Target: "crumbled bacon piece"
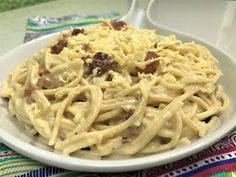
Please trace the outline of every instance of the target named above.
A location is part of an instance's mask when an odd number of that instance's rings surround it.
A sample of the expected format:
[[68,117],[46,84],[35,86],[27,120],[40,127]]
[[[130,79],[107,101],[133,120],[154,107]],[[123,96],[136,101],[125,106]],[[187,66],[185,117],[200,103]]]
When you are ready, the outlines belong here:
[[156,52],[150,51],[148,52],[147,53],[145,59],[145,61],[156,58],[159,56],[155,53]]
[[42,76],[38,79],[38,80],[36,85],[40,88],[46,89],[51,87],[53,78],[51,74],[47,74]]
[[71,34],[73,36],[77,35],[81,33],[82,34],[84,34],[84,29],[80,29],[77,28],[73,29],[73,30]]
[[136,109],[134,109],[131,108],[127,110],[126,113],[125,117],[126,119],[130,118],[133,114],[135,110]]
[[[139,68],[137,68],[138,72],[145,73],[145,74],[154,73],[157,69],[159,65],[159,61],[156,61],[146,66],[143,70]],[[145,59],[145,61],[156,58],[159,56],[155,53],[156,52],[150,51],[148,52],[147,53]]]
[[50,71],[44,68],[40,68],[39,71],[39,76],[41,77],[39,77],[37,82],[36,85],[39,89],[46,89],[51,88],[53,81],[55,82],[55,78],[53,76]]
[[110,23],[115,30],[121,30],[126,26],[128,25],[123,21],[111,21]]
[[37,87],[31,84],[25,89],[24,95],[27,97],[30,97],[32,94],[37,88]]
[[62,51],[65,46],[66,48],[68,44],[67,40],[63,39],[59,41],[58,42],[58,43],[51,47],[51,53],[54,54],[58,54]]
[[27,98],[26,99],[27,103],[30,104],[32,103],[32,99],[31,96],[34,91],[38,89],[47,88],[51,87],[52,83],[53,77],[49,70],[41,68],[39,70],[39,76],[40,76],[36,84],[36,85],[29,84],[29,86],[25,88],[24,94]]
[[93,69],[98,68],[97,76],[98,75],[100,75],[113,68],[118,64],[112,57],[107,54],[103,52],[98,52],[93,56],[93,60],[92,62],[89,66],[90,71],[91,73]]
[[25,89],[24,94],[25,98],[26,96],[26,102],[29,104],[31,104],[33,101],[31,96],[34,91],[38,89],[37,87],[31,84]]

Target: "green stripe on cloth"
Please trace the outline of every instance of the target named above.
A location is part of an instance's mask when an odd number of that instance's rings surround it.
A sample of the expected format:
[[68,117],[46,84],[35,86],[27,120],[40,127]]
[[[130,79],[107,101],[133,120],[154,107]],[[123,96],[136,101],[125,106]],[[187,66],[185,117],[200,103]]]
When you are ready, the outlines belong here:
[[27,173],[40,168],[44,167],[46,165],[44,165],[39,162],[29,159],[25,157],[24,159],[15,159],[13,158],[5,159],[5,163],[4,161],[1,162],[0,171],[0,176],[6,174],[6,176],[10,175],[11,174],[18,175],[23,173]]
[[0,170],[5,170],[3,169],[8,168],[4,166],[12,165],[11,166],[15,164],[20,164],[18,163],[22,164],[25,164],[27,167],[28,164],[32,165],[31,164],[33,165],[34,164],[38,166],[39,164],[39,163],[30,159],[18,160],[20,159],[16,160],[12,160],[4,162],[3,161],[0,165]]
[[2,173],[1,176],[2,177],[7,177],[11,176],[15,175],[13,176],[18,175],[29,172],[28,170],[16,170],[18,171],[13,171],[5,173],[0,172]]
[[211,177],[236,177],[236,171],[234,172],[223,172],[212,175]]
[[0,159],[0,164],[4,163],[8,161],[18,161],[16,160],[23,161],[32,161],[32,160],[28,158],[21,155],[22,154],[17,154],[17,152],[15,156],[11,155],[11,156],[6,158]]
[[6,167],[2,168],[0,168],[0,171],[8,170],[13,168],[26,167],[34,166],[38,166],[36,161],[34,164],[29,163],[27,164],[19,164],[21,165],[17,164],[16,165],[12,164]]

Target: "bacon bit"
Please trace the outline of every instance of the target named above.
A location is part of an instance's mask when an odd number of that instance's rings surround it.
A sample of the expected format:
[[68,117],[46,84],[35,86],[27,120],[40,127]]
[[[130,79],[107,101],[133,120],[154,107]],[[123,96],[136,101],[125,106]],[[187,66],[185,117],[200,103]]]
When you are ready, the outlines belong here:
[[150,51],[148,52],[147,53],[145,59],[145,61],[156,58],[159,56],[155,53],[156,52]]
[[39,78],[36,84],[39,88],[41,88],[45,89],[50,88],[50,87],[52,84],[52,78],[51,74],[46,74],[48,75],[45,75]]
[[58,43],[51,47],[51,53],[54,54],[58,54],[62,51],[65,46],[66,48],[68,44],[67,40],[63,39],[59,41],[58,42]]
[[89,66],[89,69],[92,74],[93,69],[98,68],[98,70],[97,75],[101,75],[107,71],[113,68],[118,64],[112,57],[107,54],[103,52],[98,52],[93,56],[93,60],[92,62]]
[[123,145],[124,144],[131,142],[130,141],[130,139],[126,137],[122,137],[122,141],[121,139]]
[[84,29],[75,29],[77,28],[73,29],[72,33],[70,34],[73,36],[77,35],[81,33],[82,34],[84,34]]
[[[149,74],[150,73],[154,73],[157,69],[159,65],[159,61],[156,61],[146,66],[143,70],[139,68],[137,68],[137,71],[141,73]],[[145,61],[156,58],[159,56],[155,53],[156,52],[150,51],[148,52],[147,53],[145,59]]]
[[150,64],[145,67],[144,72],[145,74],[154,73],[157,69],[157,68],[159,65],[159,61],[156,61]]
[[130,108],[130,109],[126,111],[126,114],[125,119],[126,119],[130,118],[133,114],[135,110],[135,109]]
[[83,43],[82,46],[82,51],[83,49],[86,53],[90,48],[90,47],[88,43]]
[[31,97],[32,93],[36,90],[37,90],[37,87],[31,84],[25,89],[24,95],[27,97]]
[[111,21],[110,23],[115,30],[121,30],[126,26],[128,25],[123,21]]
[[26,96],[26,100],[27,104],[31,104],[33,101],[31,97],[32,93],[39,88],[37,88],[37,87],[31,84],[25,89],[24,94],[25,98]]
[[50,72],[49,70],[42,68],[40,69],[39,70],[39,76],[40,76],[36,84],[36,86],[40,89],[46,89],[51,87],[52,86],[53,76]]

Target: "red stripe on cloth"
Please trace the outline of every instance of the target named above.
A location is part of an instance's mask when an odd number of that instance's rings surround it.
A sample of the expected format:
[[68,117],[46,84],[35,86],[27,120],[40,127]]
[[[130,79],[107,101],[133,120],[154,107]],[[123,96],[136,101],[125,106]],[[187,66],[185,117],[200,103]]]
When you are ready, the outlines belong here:
[[164,165],[157,168],[157,171],[154,171],[156,172],[148,176],[149,177],[156,177],[157,175],[159,176],[165,173],[167,173],[176,170],[180,168],[182,168],[197,162],[208,158],[212,156],[216,156],[221,154],[225,154],[229,152],[235,152],[236,150],[236,146],[232,147],[225,149],[214,151],[209,152],[203,156],[198,157],[197,155],[193,155],[195,156],[193,157],[197,159],[188,159],[188,157],[184,159],[185,161],[180,160],[180,161],[173,162],[174,164],[174,166],[172,167],[168,165]]
[[199,177],[199,176],[203,177],[207,177],[215,174],[221,172],[228,172],[235,171],[236,169],[236,162],[233,162],[225,164],[223,163],[214,167],[209,168],[195,174],[191,175],[191,177]]
[[13,155],[20,155],[16,153],[12,153],[14,154],[0,154],[0,157],[12,156]]

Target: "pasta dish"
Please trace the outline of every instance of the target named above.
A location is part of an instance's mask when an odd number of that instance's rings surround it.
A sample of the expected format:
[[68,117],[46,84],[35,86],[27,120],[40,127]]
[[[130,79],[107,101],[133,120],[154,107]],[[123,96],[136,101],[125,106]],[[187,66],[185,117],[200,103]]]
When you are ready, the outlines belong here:
[[155,153],[177,148],[188,144],[204,136],[220,122],[220,116],[229,104],[229,100],[218,81],[222,73],[217,67],[218,61],[206,48],[193,42],[182,42],[173,35],[165,36],[160,35],[154,30],[136,28],[122,21],[105,21],[100,24],[91,26],[83,29],[75,28],[64,32],[54,41],[46,47],[40,50],[24,63],[11,72],[8,79],[2,85],[1,96],[8,99],[8,106],[10,113],[18,119],[28,132],[43,139],[49,146],[66,155],[94,158],[110,157],[115,155],[126,156]]

